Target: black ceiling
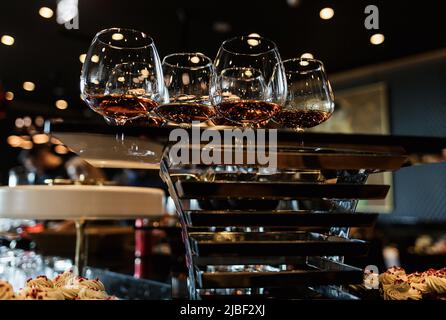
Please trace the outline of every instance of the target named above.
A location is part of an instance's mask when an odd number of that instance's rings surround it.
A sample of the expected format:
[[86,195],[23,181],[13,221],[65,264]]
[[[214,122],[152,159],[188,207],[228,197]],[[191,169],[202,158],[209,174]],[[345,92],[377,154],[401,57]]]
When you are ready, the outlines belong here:
[[[287,58],[310,52],[325,62],[328,72],[332,73],[426,51],[446,46],[446,37],[437,35],[444,29],[442,22],[443,12],[439,1],[412,2],[388,0],[384,1],[342,0],[333,1],[311,0],[272,0],[268,1],[246,0],[205,1],[139,0],[114,1],[110,0],[79,0],[80,30],[68,30],[56,23],[55,18],[44,19],[38,15],[39,8],[44,5],[56,10],[56,0],[46,1],[24,0],[2,0],[0,7],[0,33],[14,36],[16,43],[12,46],[0,45],[0,80],[4,89],[15,92],[16,101],[27,102],[31,105],[37,105],[40,114],[80,115],[86,108],[79,100],[79,78],[81,65],[78,55],[85,53],[94,34],[99,30],[113,26],[135,28],[146,32],[154,38],[161,57],[169,53],[181,51],[200,51],[213,58],[221,42],[230,36],[255,32],[272,39],[276,42],[283,58]],[[373,32],[364,28],[364,8],[370,4],[376,4],[380,10],[380,31],[387,38],[382,45],[374,46],[368,41]],[[332,7],[335,12],[333,19],[325,21],[319,18],[320,9],[327,6]],[[59,111],[53,106],[56,99],[66,99],[71,104],[67,110]],[[26,92],[21,88],[23,81],[36,82],[35,92]],[[215,30],[214,25],[230,26],[230,30],[222,33]],[[288,2],[300,3],[295,7],[289,6]]]

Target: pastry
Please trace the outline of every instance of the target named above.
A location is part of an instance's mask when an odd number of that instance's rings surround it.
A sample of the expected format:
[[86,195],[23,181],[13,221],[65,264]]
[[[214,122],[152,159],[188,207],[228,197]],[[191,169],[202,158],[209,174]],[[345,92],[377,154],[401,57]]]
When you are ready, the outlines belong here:
[[0,300],[13,300],[14,298],[14,292],[12,287],[8,282],[1,280],[0,281]]
[[71,285],[75,286],[79,286],[81,288],[86,288],[98,291],[105,291],[105,288],[102,282],[98,279],[91,280],[83,277],[75,277],[72,282],[71,280]]
[[80,300],[105,300],[109,298],[109,297],[105,291],[95,290],[84,287],[79,292],[77,299]]
[[52,280],[48,279],[46,276],[42,275],[35,278],[36,279],[31,279],[27,280],[26,285],[27,287],[34,288],[54,288],[54,284],[53,284]]
[[393,284],[396,280],[406,280],[406,274],[404,269],[402,268],[396,267],[392,267],[385,272],[381,274],[380,274],[379,278],[380,284],[385,285],[389,285]]
[[68,285],[75,277],[75,276],[72,271],[67,271],[58,275],[52,280],[54,285],[54,287],[59,288]]
[[18,294],[17,297],[18,300],[65,300],[65,298],[63,294],[58,289],[50,288],[24,287],[26,288],[21,289]]
[[15,296],[13,288],[8,282],[0,280],[0,300],[10,300],[14,299],[19,300],[118,300],[116,297],[108,295],[105,290],[104,284],[98,279],[91,280],[83,277],[76,277],[71,271],[67,271],[58,275],[52,280],[43,275],[32,279],[27,280],[24,288],[19,290],[19,292]]
[[420,291],[411,287],[409,282],[402,280],[396,280],[393,284],[383,285],[383,296],[385,300],[418,300],[422,299],[422,295]]
[[382,295],[385,300],[409,300],[432,299],[440,300],[446,297],[446,269],[444,268],[439,270],[431,269],[421,273],[420,272],[416,272],[406,275],[404,269],[393,267],[383,273],[379,276],[381,291]]

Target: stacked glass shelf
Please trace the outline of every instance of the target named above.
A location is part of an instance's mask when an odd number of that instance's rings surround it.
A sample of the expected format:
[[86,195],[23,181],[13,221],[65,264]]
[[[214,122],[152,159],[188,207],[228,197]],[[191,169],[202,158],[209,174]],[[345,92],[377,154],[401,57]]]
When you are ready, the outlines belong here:
[[[368,177],[375,173],[398,170],[403,167],[422,163],[444,161],[446,139],[360,135],[335,135],[278,131],[277,170],[272,172],[258,164],[232,163],[206,165],[202,163],[192,164],[177,163],[169,154],[172,143],[169,139],[171,128],[132,127],[124,128],[102,127],[61,123],[48,126],[50,132],[67,144],[74,151],[95,165],[114,167],[119,162],[122,167],[158,170],[174,201],[182,227],[187,256],[189,297],[193,299],[201,299],[233,296],[237,297],[320,298],[353,299],[359,298],[344,290],[347,285],[363,283],[363,270],[345,264],[343,257],[368,254],[368,242],[348,237],[350,227],[372,227],[378,214],[355,212],[358,200],[385,199],[390,186],[367,184]],[[188,152],[206,147],[202,145],[192,145]]]

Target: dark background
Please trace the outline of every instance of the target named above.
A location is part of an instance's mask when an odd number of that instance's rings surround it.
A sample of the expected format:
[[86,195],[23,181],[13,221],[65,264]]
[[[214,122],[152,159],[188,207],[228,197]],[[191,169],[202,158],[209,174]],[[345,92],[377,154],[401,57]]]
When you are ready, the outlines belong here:
[[[5,139],[12,130],[15,118],[23,115],[77,119],[84,121],[103,121],[87,108],[79,98],[80,54],[85,53],[95,33],[102,29],[112,27],[128,27],[144,31],[154,38],[161,57],[173,52],[186,51],[199,51],[214,57],[222,41],[233,36],[255,32],[276,41],[283,58],[296,57],[307,51],[323,61],[330,76],[342,74],[349,70],[401,59],[446,47],[446,38],[439,33],[443,30],[443,10],[439,1],[410,2],[406,1],[373,1],[351,0],[326,1],[312,0],[288,1],[284,0],[264,1],[243,0],[211,1],[169,1],[132,0],[124,1],[98,0],[79,0],[80,30],[68,30],[56,23],[55,18],[45,19],[38,15],[39,7],[46,6],[56,10],[56,1],[15,0],[0,2],[0,33],[15,36],[14,46],[0,45],[0,83],[4,91],[13,91],[15,96],[13,101],[0,107],[7,110],[8,118],[0,121],[0,179],[5,184],[8,170],[16,161],[18,150],[7,146]],[[336,90],[382,81],[389,87],[389,108],[392,134],[436,136],[446,136],[446,59],[431,61],[376,74],[366,74],[358,78],[333,84]],[[446,220],[446,165],[432,165],[430,166],[404,169],[394,175],[395,212],[390,218],[406,216],[441,219]],[[386,36],[385,42],[378,46],[370,45],[369,38],[375,31],[364,29],[364,8],[370,4],[377,5],[380,10],[380,32]],[[319,19],[319,11],[326,6],[332,7],[336,14],[328,21]],[[66,99],[70,105],[66,110],[59,110],[53,105],[57,99]],[[37,90],[31,92],[23,91],[22,86],[23,81],[34,81]]]
[[[334,86],[334,91],[379,82],[385,83],[388,93],[389,116],[391,133],[397,135],[408,135],[446,137],[446,59],[441,60],[428,61],[390,71],[379,72],[375,74],[369,74],[345,81]],[[384,219],[398,219],[404,217],[416,217],[422,219],[446,220],[446,163],[411,167],[401,169],[394,174],[393,184],[394,196],[394,212],[390,215],[383,215]]]

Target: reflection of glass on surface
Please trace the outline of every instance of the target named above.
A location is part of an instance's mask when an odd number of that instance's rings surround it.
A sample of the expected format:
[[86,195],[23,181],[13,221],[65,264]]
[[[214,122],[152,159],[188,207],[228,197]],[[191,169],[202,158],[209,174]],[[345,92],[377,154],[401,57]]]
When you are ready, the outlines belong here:
[[36,177],[36,173],[27,169],[24,167],[15,167],[10,170],[9,173],[8,186],[12,187],[20,185],[30,185],[35,184]]

